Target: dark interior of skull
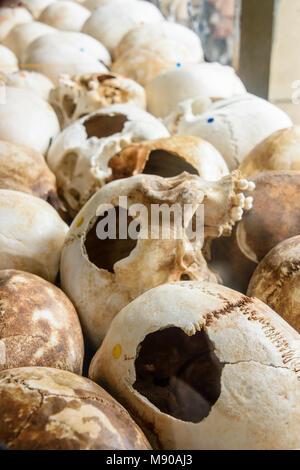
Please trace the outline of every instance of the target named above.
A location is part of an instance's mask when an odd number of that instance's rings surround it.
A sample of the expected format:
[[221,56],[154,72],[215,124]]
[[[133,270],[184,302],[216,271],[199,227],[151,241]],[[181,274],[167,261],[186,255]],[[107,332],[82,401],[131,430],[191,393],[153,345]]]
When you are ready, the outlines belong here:
[[[125,230],[128,230],[128,226],[133,219],[128,214],[126,210],[120,207],[115,207],[114,209],[110,209],[96,219],[95,223],[89,232],[87,233],[85,241],[85,247],[89,260],[99,268],[114,273],[113,267],[116,262],[129,256],[132,250],[135,248],[137,241],[127,236],[126,239],[120,239],[119,224],[120,217],[122,217],[125,223]],[[113,225],[116,230],[114,240],[111,236],[104,239],[100,239],[99,236],[100,225],[101,221],[105,222],[104,218],[113,222],[110,226],[104,224],[104,230],[113,229]]]
[[198,171],[193,166],[177,155],[163,150],[156,150],[151,152],[144,168],[143,173],[148,174],[157,175],[163,177],[173,177],[178,175],[185,171],[191,174],[198,175]]
[[181,420],[196,423],[208,416],[212,407],[219,398],[221,391],[221,376],[223,367],[214,352],[214,347],[207,334],[202,330],[191,336],[186,335],[180,328],[170,327],[165,329],[148,334],[140,346],[138,356],[135,362],[136,380],[133,386],[138,392],[144,396],[161,411]]
[[76,104],[72,98],[66,95],[65,95],[63,99],[63,107],[68,117],[71,118],[76,108]]
[[87,136],[88,138],[92,137],[105,138],[122,131],[127,120],[126,116],[122,114],[106,115],[95,115],[85,120],[83,124],[86,130]]

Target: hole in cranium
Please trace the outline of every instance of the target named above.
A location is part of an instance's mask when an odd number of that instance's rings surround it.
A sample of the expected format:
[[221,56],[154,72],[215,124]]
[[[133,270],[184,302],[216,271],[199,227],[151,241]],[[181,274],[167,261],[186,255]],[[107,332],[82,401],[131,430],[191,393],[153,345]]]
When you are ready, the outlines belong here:
[[71,118],[76,108],[76,104],[72,98],[66,95],[63,99],[63,107],[68,117]]
[[127,120],[126,116],[121,114],[107,115],[99,115],[101,114],[92,116],[86,120],[83,124],[86,130],[87,136],[88,138],[93,137],[104,138],[120,132],[122,131]]
[[184,273],[183,273],[180,278],[181,281],[190,281],[190,276],[188,274]]
[[[119,224],[120,217],[122,217],[125,222],[125,230],[128,234],[128,226],[133,219],[130,217],[125,209],[120,207],[115,207],[114,209],[110,209],[96,219],[95,223],[91,229],[86,235],[85,246],[89,261],[96,265],[99,269],[104,269],[112,273],[115,273],[113,267],[116,262],[129,256],[133,249],[135,248],[137,241],[129,237],[128,235],[126,239],[120,239]],[[97,226],[100,221],[111,216],[115,220],[116,236],[115,240],[109,237],[101,241],[97,234]],[[116,215],[115,219],[114,218],[114,214]]]
[[64,156],[59,166],[59,173],[61,173],[65,176],[71,178],[74,172],[76,165],[78,157],[79,156],[75,153],[73,152],[69,152],[64,155]]
[[144,174],[148,174],[157,175],[163,177],[173,177],[178,175],[185,171],[186,172],[197,175],[199,174],[197,170],[190,164],[182,158],[175,154],[162,150],[155,150],[150,152],[149,156],[143,171]]
[[221,391],[221,377],[223,365],[218,359],[214,352],[214,347],[207,334],[202,330],[191,336],[186,335],[180,328],[170,327],[163,330],[157,331],[148,335],[141,344],[138,356],[135,362],[136,378],[133,388],[144,396],[161,411],[181,420],[197,423],[207,417],[212,407],[219,398]]

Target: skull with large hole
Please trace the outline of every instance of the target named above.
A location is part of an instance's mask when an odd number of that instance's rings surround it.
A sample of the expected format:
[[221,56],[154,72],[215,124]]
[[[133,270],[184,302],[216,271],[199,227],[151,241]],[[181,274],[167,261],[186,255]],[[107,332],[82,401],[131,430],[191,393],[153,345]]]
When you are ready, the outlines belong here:
[[121,150],[132,143],[144,140],[161,138],[169,135],[165,127],[155,118],[142,109],[127,104],[111,105],[105,109],[99,110],[80,119],[65,129],[54,141],[49,151],[48,158],[49,165],[56,176],[59,190],[69,209],[71,215],[75,215],[90,197],[112,177],[112,170],[109,166],[110,159]]
[[229,234],[236,221],[242,217],[243,209],[251,209],[251,198],[245,200],[241,187],[248,188],[248,182],[240,179],[237,173],[227,176],[216,182],[205,181],[197,176],[185,173],[173,178],[163,178],[151,175],[139,175],[111,182],[98,191],[81,210],[72,223],[62,254],[61,263],[61,280],[63,289],[75,305],[88,339],[94,348],[100,345],[113,318],[125,305],[148,289],[167,282],[192,279],[217,281],[216,276],[208,269],[202,250],[205,239]]
[[140,424],[154,447],[166,449],[218,449],[297,449],[300,443],[299,335],[270,308],[257,299],[251,299],[239,293],[217,284],[200,282],[182,282],[160,286],[145,293],[122,310],[114,320],[102,345],[92,360],[89,373],[91,379],[106,386],[126,407]]

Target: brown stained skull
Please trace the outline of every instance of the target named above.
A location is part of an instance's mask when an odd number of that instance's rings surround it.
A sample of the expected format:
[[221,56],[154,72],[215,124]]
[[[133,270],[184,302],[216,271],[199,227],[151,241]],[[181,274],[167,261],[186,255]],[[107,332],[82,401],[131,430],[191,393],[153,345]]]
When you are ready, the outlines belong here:
[[[103,187],[81,210],[73,222],[62,253],[61,266],[62,287],[76,307],[87,336],[93,347],[97,347],[103,339],[112,320],[119,311],[132,300],[147,290],[164,283],[185,280],[208,280],[217,283],[217,277],[208,268],[202,251],[205,240],[230,234],[237,220],[241,219],[243,211],[251,208],[252,199],[244,197],[243,191],[253,187],[245,180],[240,180],[238,171],[215,182],[205,181],[197,176],[184,173],[174,178],[163,178],[151,175],[139,175],[115,181]],[[170,232],[163,232],[166,228],[163,215],[153,216],[153,208],[168,208],[170,224]],[[108,224],[111,216],[113,221],[112,227],[117,229],[107,237],[98,234],[104,222]],[[118,231],[120,217],[125,222],[125,234]],[[181,218],[188,206],[187,218]],[[204,222],[202,217],[201,206],[204,211]],[[128,235],[131,228],[135,230]],[[193,227],[193,235],[189,232]]]
[[134,81],[116,73],[92,73],[88,74],[78,75],[72,76],[64,75],[60,77],[59,82],[55,89],[50,92],[50,101],[57,113],[62,128],[66,127],[76,120],[98,109],[105,108],[113,104],[129,103],[145,109],[145,93],[143,87]]

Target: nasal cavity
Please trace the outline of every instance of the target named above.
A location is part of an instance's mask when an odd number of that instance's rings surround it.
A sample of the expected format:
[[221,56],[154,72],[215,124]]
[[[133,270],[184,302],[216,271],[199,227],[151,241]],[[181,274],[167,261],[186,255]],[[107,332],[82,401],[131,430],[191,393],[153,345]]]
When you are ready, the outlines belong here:
[[207,334],[202,330],[191,336],[186,335],[180,328],[170,327],[163,330],[148,334],[144,340],[139,346],[139,353],[135,362],[136,378],[133,388],[146,398],[162,412],[184,421],[198,423],[208,416],[212,407],[219,398],[221,391],[221,377],[223,365],[218,359],[214,352],[214,347]]
[[87,119],[83,122],[88,138],[92,137],[96,137],[101,138],[108,137],[122,131],[127,120],[126,116],[122,114],[115,114],[113,115],[94,115]]
[[[87,255],[90,261],[100,269],[104,269],[114,274],[114,265],[119,261],[128,257],[137,244],[137,240],[132,238],[128,234],[128,229],[129,225],[133,220],[128,214],[127,210],[120,207],[116,207],[108,210],[102,215],[97,218],[94,224],[86,236],[85,243],[85,247]],[[104,239],[99,238],[99,232],[100,228],[104,230],[108,237]],[[119,238],[124,236],[125,232],[127,234],[126,238]],[[122,227],[120,232],[120,219]]]
[[178,175],[183,172],[187,172],[191,174],[197,175],[199,174],[196,168],[189,163],[183,158],[182,158],[177,155],[164,150],[155,150],[150,152],[149,156],[143,171],[144,174],[148,174],[157,175],[163,177],[173,177]]

